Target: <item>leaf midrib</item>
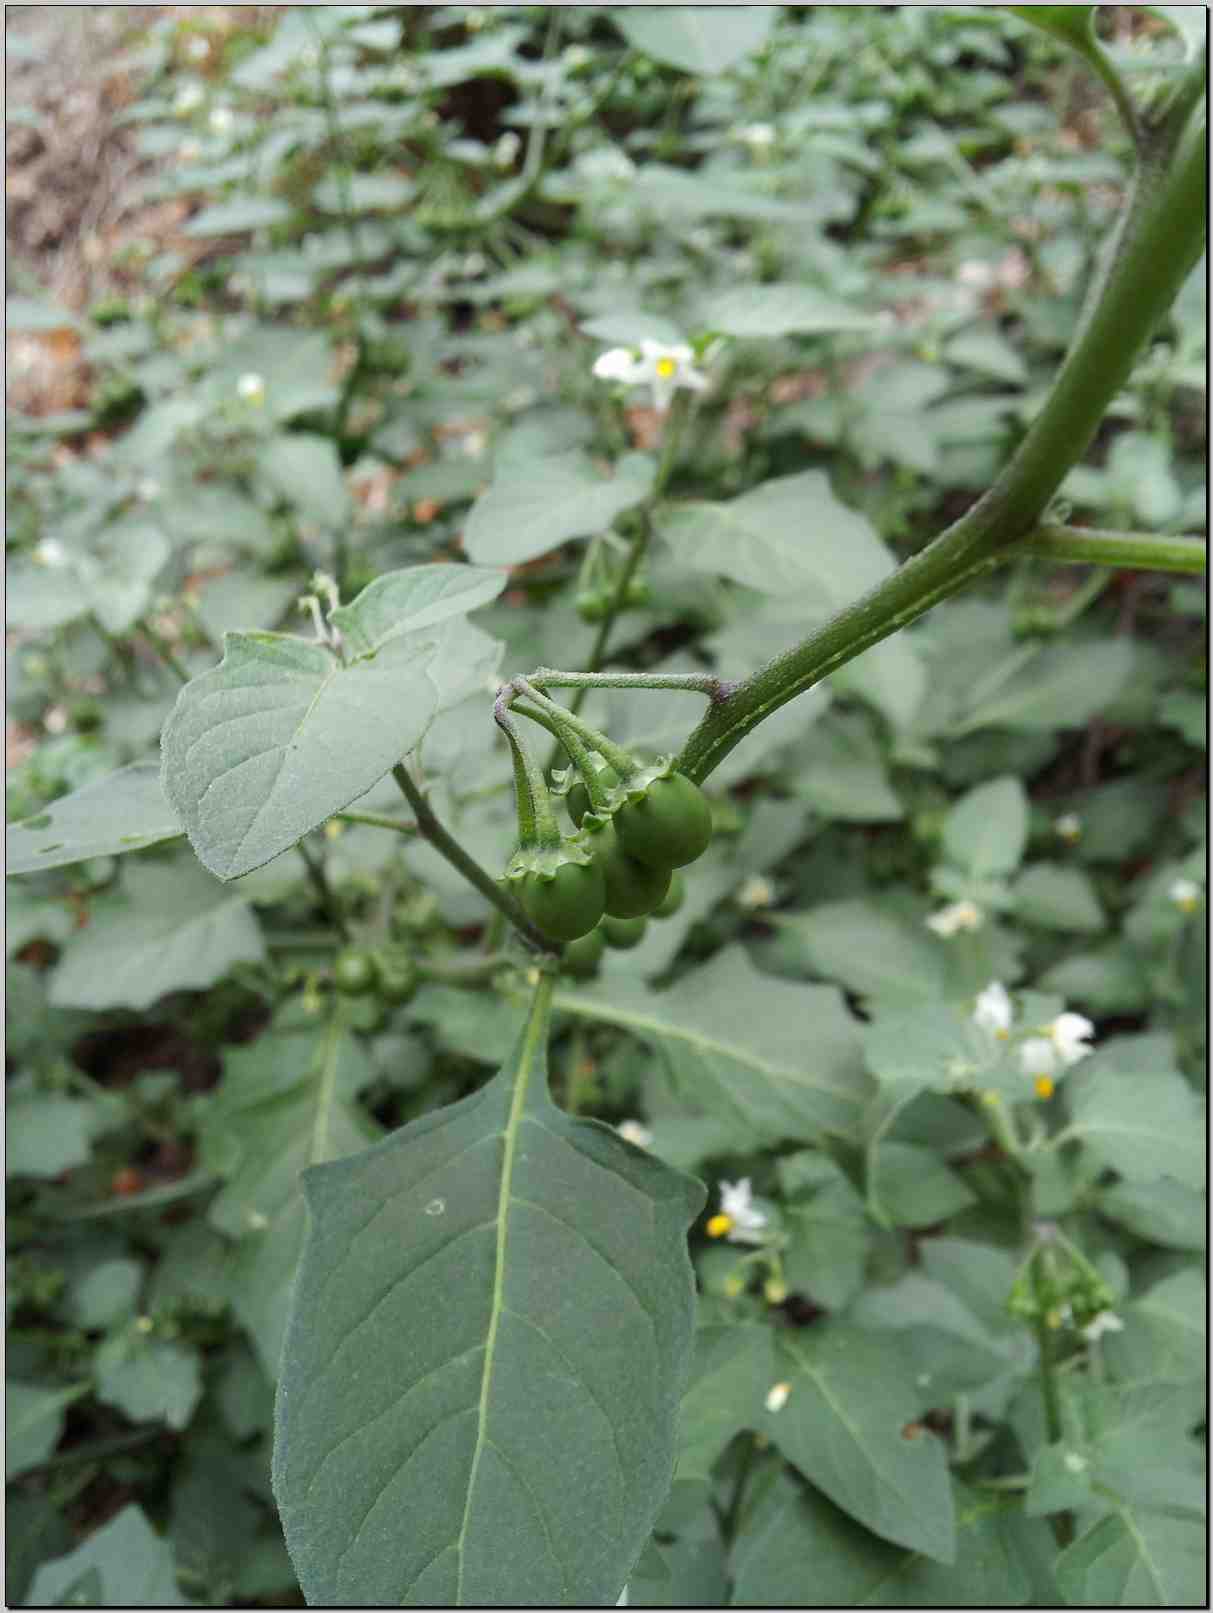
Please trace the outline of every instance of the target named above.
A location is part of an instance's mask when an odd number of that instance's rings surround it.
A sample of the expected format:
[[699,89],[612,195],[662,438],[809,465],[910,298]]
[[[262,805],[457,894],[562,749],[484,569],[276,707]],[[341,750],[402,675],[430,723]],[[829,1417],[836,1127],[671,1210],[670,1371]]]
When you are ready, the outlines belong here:
[[516,1070],[510,1109],[503,1135],[504,1143],[496,1218],[497,1233],[492,1298],[482,1367],[475,1442],[468,1476],[463,1516],[456,1542],[458,1564],[454,1604],[462,1607],[466,1540],[478,1472],[485,1446],[491,1443],[486,1433],[500,1319],[504,1309],[504,1272],[508,1245],[509,1215],[516,1145],[535,1059],[544,1044],[554,982],[551,976],[544,974],[536,988]]

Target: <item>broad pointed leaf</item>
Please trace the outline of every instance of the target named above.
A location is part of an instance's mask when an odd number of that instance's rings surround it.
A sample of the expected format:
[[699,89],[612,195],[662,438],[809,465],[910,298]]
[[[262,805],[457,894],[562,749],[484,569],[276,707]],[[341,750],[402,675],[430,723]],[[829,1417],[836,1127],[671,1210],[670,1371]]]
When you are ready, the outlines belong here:
[[153,761],[140,761],[88,784],[49,804],[38,816],[8,826],[6,833],[6,874],[13,875],[41,871],[94,857],[137,850],[180,835],[184,832],[161,787],[159,766]]
[[743,286],[721,292],[708,299],[700,308],[700,321],[705,327],[739,338],[774,338],[792,334],[817,334],[879,328],[879,322],[874,316],[806,285],[795,283],[770,283],[757,286]]
[[944,1446],[915,1422],[919,1400],[898,1341],[842,1324],[828,1322],[797,1337],[782,1339],[775,1367],[791,1389],[783,1409],[765,1414],[763,1429],[793,1465],[845,1511],[881,1537],[948,1564],[956,1558],[954,1511]]
[[49,999],[54,1006],[74,1008],[147,1007],[171,991],[204,989],[222,978],[236,962],[259,962],[265,953],[257,920],[247,902],[236,892],[226,889],[184,854],[169,864],[134,864],[127,867],[121,891],[94,904],[88,925],[68,939],[53,978]]
[[160,1607],[189,1605],[177,1585],[171,1544],[155,1533],[141,1508],[131,1503],[71,1552],[43,1563],[36,1572],[25,1602],[31,1606]]
[[502,590],[506,574],[438,563],[386,575],[369,586],[355,602],[332,613],[352,658],[342,661],[322,644],[273,633],[227,634],[222,664],[182,689],[162,740],[164,787],[201,861],[221,879],[232,879],[264,864],[371,788],[420,741],[436,713],[468,693],[482,676],[486,638],[456,619]]
[[89,1390],[86,1383],[55,1389],[8,1380],[5,1386],[6,1427],[5,1432],[6,1480],[44,1461],[55,1447],[62,1433],[66,1408]]
[[1191,1517],[1173,1517],[1160,1512],[1143,1512],[1124,1507],[1097,1523],[1064,1551],[1057,1563],[1057,1581],[1069,1605],[1116,1607],[1198,1607],[1203,1605],[1207,1588],[1206,1559],[1206,1530],[1203,1523]]
[[737,1144],[756,1146],[790,1140],[806,1142],[825,1132],[856,1139],[873,1084],[862,1068],[858,1030],[836,989],[793,984],[758,973],[740,948],[728,948],[666,992],[612,982],[610,990],[558,994],[559,1010],[621,1026],[660,1050],[666,1061],[670,1082],[678,1102],[690,1112],[726,1119]]
[[579,450],[532,460],[508,460],[499,465],[493,483],[473,505],[464,530],[465,551],[477,563],[487,565],[516,565],[552,550],[572,538],[595,533],[610,526],[615,517],[642,500],[650,492],[655,466],[646,455],[630,454],[622,457],[610,478],[601,476],[588,456]]
[[618,9],[614,19],[631,46],[691,74],[713,75],[732,68],[764,44],[776,18],[775,9],[756,6],[707,7],[703,6],[639,6]]
[[295,1293],[278,1401],[274,1484],[289,1549],[310,1602],[382,1605],[613,1605],[637,1562],[669,1485],[675,1452],[675,1423],[692,1334],[692,1283],[684,1232],[705,1199],[702,1188],[596,1123],[574,1120],[555,1108],[546,1090],[547,986],[542,984],[515,1052],[489,1084],[465,1100],[419,1119],[355,1159],[317,1168],[304,1178],[312,1218]]
[[238,1242],[228,1273],[228,1292],[234,1309],[253,1340],[268,1378],[276,1379],[291,1293],[304,1239],[305,1219],[301,1174],[305,1168],[358,1152],[378,1137],[378,1129],[352,1102],[358,1089],[369,1084],[373,1075],[359,1042],[334,1018],[322,1031],[315,1025],[277,1027],[249,1047],[228,1054],[223,1082],[203,1133],[205,1156],[228,1181],[208,1211],[211,1224]]

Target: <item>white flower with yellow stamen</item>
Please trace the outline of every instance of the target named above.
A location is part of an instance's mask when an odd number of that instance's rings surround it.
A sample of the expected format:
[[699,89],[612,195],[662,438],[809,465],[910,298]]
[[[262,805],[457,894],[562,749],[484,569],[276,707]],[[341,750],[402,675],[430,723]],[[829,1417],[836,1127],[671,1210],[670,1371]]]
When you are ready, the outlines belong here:
[[1183,913],[1190,914],[1196,911],[1200,901],[1200,886],[1194,881],[1187,878],[1178,878],[1169,887],[1168,895],[1171,902]]
[[669,407],[675,391],[680,388],[704,392],[709,386],[708,378],[693,367],[694,352],[688,344],[670,345],[646,339],[640,343],[639,355],[634,349],[618,347],[601,354],[592,368],[597,378],[629,385],[647,385],[652,389],[653,405],[657,412],[664,413]]
[[262,376],[254,372],[247,372],[239,376],[236,385],[236,390],[239,398],[258,406],[264,402],[266,391],[264,380]]
[[976,903],[966,899],[950,904],[928,917],[925,922],[927,927],[942,937],[949,938],[963,931],[974,931],[980,928],[984,921],[984,913]]
[[1082,831],[1082,825],[1081,820],[1077,814],[1071,812],[1061,815],[1055,820],[1054,829],[1059,838],[1069,843],[1074,843],[1080,838]]
[[1114,1312],[1105,1309],[1097,1313],[1095,1317],[1081,1330],[1084,1339],[1091,1343],[1097,1342],[1104,1333],[1123,1331],[1124,1324]]
[[972,1019],[975,1025],[997,1039],[1007,1039],[1013,1019],[1013,1009],[1010,997],[1001,983],[994,980],[978,995]]
[[720,1182],[720,1211],[708,1221],[706,1231],[712,1238],[726,1237],[731,1243],[760,1244],[765,1241],[763,1230],[767,1224],[767,1216],[753,1206],[750,1180],[746,1178],[734,1183]]

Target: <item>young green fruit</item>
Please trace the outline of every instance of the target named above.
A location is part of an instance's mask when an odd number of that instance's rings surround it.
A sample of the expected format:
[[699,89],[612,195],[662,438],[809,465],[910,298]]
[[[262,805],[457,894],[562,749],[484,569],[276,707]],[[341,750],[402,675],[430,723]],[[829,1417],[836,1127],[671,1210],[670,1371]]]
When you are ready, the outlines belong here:
[[604,905],[606,914],[623,919],[641,917],[653,911],[666,895],[670,881],[670,871],[644,865],[628,855],[620,845],[611,819],[589,814],[583,819],[583,842],[602,869],[604,880]]
[[609,597],[604,590],[593,589],[579,591],[575,598],[575,607],[582,620],[589,624],[600,623],[608,613],[610,602]]
[[673,870],[667,895],[653,911],[653,917],[662,918],[671,916],[682,907],[686,893],[686,883],[684,877],[679,870]]
[[365,995],[376,985],[377,973],[374,960],[370,954],[362,950],[350,948],[342,951],[337,957],[334,964],[334,982],[338,991],[346,995],[355,996]]
[[394,1005],[406,1003],[415,995],[419,981],[418,970],[412,958],[401,948],[384,948],[375,953],[375,962],[378,975],[378,995],[382,1001]]
[[[574,824],[580,828],[584,816],[590,809],[589,795],[584,784],[578,780],[570,786],[565,798],[566,807]],[[619,782],[618,776],[613,769],[607,767],[599,771],[598,778],[604,788],[609,791],[615,788]]]
[[551,872],[528,869],[513,885],[522,907],[536,927],[553,940],[567,942],[579,939],[594,929],[603,915],[605,896],[603,873],[597,862],[563,861]]
[[654,778],[639,799],[626,801],[615,814],[617,832],[622,848],[639,862],[659,867],[676,868],[693,862],[705,851],[712,838],[712,818],[709,804],[697,785],[680,772]]
[[586,935],[568,944],[565,948],[561,961],[562,970],[574,978],[585,979],[595,976],[606,943],[600,925]]
[[642,917],[622,919],[607,915],[602,921],[601,929],[607,945],[620,950],[627,950],[633,948],[643,939],[647,926],[647,920]]

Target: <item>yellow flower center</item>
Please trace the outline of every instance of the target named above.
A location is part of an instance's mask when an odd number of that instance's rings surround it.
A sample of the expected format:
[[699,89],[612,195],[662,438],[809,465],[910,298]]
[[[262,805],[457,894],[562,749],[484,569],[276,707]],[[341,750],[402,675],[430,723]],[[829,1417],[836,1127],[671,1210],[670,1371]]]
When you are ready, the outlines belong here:
[[1034,1089],[1037,1097],[1043,1100],[1051,1098],[1055,1090],[1055,1084],[1050,1077],[1042,1075],[1035,1078]]
[[733,1219],[729,1214],[719,1213],[709,1219],[705,1229],[709,1237],[718,1238],[725,1236],[732,1228],[734,1224]]
[[677,367],[676,363],[672,358],[664,357],[657,360],[655,366],[657,374],[664,379],[669,379],[675,375]]

